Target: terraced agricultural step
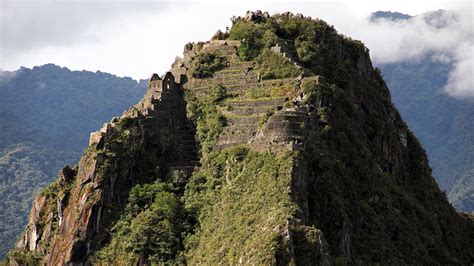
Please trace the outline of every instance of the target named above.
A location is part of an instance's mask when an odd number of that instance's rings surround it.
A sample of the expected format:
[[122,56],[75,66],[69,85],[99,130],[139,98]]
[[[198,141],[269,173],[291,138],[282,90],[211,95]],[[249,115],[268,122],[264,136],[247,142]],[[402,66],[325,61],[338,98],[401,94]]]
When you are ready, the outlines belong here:
[[210,87],[215,84],[228,85],[238,84],[255,83],[255,85],[258,81],[255,74],[249,74],[247,75],[243,73],[239,75],[237,75],[221,76],[212,78],[198,79],[193,80],[190,84],[192,88],[205,87]]
[[265,113],[268,111],[273,110],[278,108],[274,106],[259,106],[257,107],[238,107],[230,108],[230,110],[224,108],[220,111],[225,115],[236,116],[245,116],[260,115]]
[[246,144],[247,142],[248,141],[244,141],[240,142],[236,142],[223,144],[218,144],[213,147],[214,152],[215,151],[219,151],[224,149],[227,148],[243,144]]
[[216,79],[224,78],[229,79],[237,79],[246,78],[250,79],[257,80],[258,76],[258,74],[254,72],[248,72],[245,70],[234,70],[230,72],[218,72],[213,75],[213,78]]
[[239,134],[225,134],[220,136],[218,142],[219,143],[226,143],[238,141],[242,140],[247,141],[252,137],[254,136],[256,131],[252,132],[250,131],[245,133]]
[[222,134],[228,134],[226,133],[232,134],[240,132],[255,131],[258,125],[253,123],[251,124],[236,124],[230,125],[224,128]]
[[234,62],[235,63],[231,63],[230,66],[226,68],[226,70],[235,71],[246,71],[250,69],[254,68],[254,66],[253,64],[245,66],[246,65],[241,65],[237,64]]
[[[257,87],[255,84],[251,85],[245,85],[245,86],[238,84],[235,84],[231,85],[227,85],[223,86],[226,88],[227,93],[240,94],[250,90],[256,89]],[[199,94],[199,93],[204,94],[208,92],[210,88],[211,87],[196,87],[192,89],[193,92]]]
[[258,124],[260,117],[261,116],[243,116],[241,117],[234,117],[226,118],[227,123],[228,125],[239,124],[251,124],[249,125]]
[[236,67],[245,68],[254,67],[255,63],[252,61],[245,61],[243,62],[237,62],[231,65],[231,67]]
[[229,101],[228,104],[232,107],[236,108],[237,107],[255,107],[253,108],[260,106],[281,106],[286,102],[286,98],[284,97],[281,97],[277,98],[267,98],[255,99],[247,100]]

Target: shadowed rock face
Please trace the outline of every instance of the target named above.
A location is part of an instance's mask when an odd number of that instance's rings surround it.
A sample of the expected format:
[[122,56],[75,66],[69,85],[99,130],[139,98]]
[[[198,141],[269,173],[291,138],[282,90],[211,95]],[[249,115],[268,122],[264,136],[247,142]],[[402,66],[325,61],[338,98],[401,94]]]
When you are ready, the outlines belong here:
[[[77,168],[62,170],[59,184],[37,196],[25,235],[17,246],[17,253],[36,254],[47,264],[124,262],[130,264],[147,264],[163,262],[150,254],[137,253],[128,258],[128,251],[117,251],[105,259],[97,254],[106,250],[121,237],[110,233],[110,229],[126,211],[130,189],[137,184],[149,184],[158,179],[170,185],[188,209],[187,223],[180,235],[180,245],[167,262],[185,262],[191,264],[282,264],[381,263],[406,264],[429,263],[462,263],[472,261],[472,222],[465,216],[456,213],[434,182],[424,152],[391,103],[387,88],[379,73],[372,68],[367,49],[361,44],[340,36],[323,22],[290,13],[269,17],[267,13],[257,12],[233,20],[236,28],[241,23],[258,31],[261,25],[285,25],[285,21],[313,25],[318,31],[317,45],[329,49],[312,62],[304,61],[295,46],[297,41],[281,37],[275,42],[282,48],[262,47],[261,56],[253,60],[242,58],[246,40],[214,40],[204,43],[186,45],[183,56],[174,62],[171,70],[162,77],[152,75],[144,98],[119,118],[115,118],[92,136],[89,148],[84,154]],[[271,79],[262,79],[261,71],[279,59],[292,74],[275,72]],[[224,38],[232,38],[232,31]]]

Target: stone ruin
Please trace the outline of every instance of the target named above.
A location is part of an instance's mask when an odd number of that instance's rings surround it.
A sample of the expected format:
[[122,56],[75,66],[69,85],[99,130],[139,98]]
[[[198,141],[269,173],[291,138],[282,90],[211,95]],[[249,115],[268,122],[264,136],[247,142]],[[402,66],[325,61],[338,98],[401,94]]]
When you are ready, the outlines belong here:
[[103,145],[104,138],[109,135],[112,131],[112,128],[115,127],[115,123],[104,123],[102,127],[99,131],[90,133],[89,144],[90,145],[95,145],[99,146]]
[[[212,86],[218,84],[223,86],[228,93],[238,96],[243,95],[252,90],[270,88],[277,86],[299,86],[303,79],[313,78],[318,84],[326,82],[321,76],[306,77],[305,69],[297,65],[302,71],[301,77],[261,81],[253,61],[242,61],[235,51],[240,44],[240,41],[226,40],[212,40],[204,43],[190,44],[186,45],[182,58],[176,58],[170,71],[161,77],[157,74],[153,74],[148,81],[147,90],[143,99],[123,115],[134,118],[138,117],[143,124],[152,125],[158,121],[161,125],[170,124],[164,120],[170,119],[174,121],[174,126],[181,123],[180,128],[186,128],[185,141],[193,145],[192,153],[197,154],[193,130],[179,121],[184,121],[185,113],[185,105],[182,94],[185,89],[198,98],[206,95]],[[283,146],[299,150],[305,138],[304,125],[308,123],[307,113],[312,110],[297,108],[284,108],[284,104],[290,99],[280,96],[267,99],[244,99],[227,102],[229,110],[221,110],[226,119],[227,124],[213,149],[217,150],[241,144],[250,144],[256,148],[263,148]],[[210,78],[187,78],[187,72],[191,65],[193,57],[202,52],[215,53],[226,58],[228,63],[225,69],[218,71]],[[90,144],[101,146],[101,141],[114,129],[114,120],[105,124],[100,131],[91,133]],[[292,56],[284,43],[279,43],[270,49],[293,63]],[[263,127],[259,126],[260,120],[269,112],[273,113]],[[318,99],[318,107],[331,104],[325,99]],[[294,100],[301,102],[305,100],[303,96],[297,96]],[[173,110],[180,101],[178,109]],[[198,160],[195,155],[192,160]],[[180,118],[174,117],[179,114]],[[260,16],[257,11],[256,16]]]
[[[156,105],[164,98],[169,98],[170,95],[179,95],[183,92],[180,83],[186,80],[185,74],[178,74],[179,79],[175,81],[175,76],[170,72],[166,72],[166,74],[162,77],[155,73],[150,78],[147,83],[147,90],[143,99],[138,103],[123,114],[122,117],[129,117],[133,118],[141,116],[145,116],[149,115],[151,111],[159,109]],[[89,145],[96,145],[101,146],[105,137],[111,133],[119,118],[113,118],[111,122],[105,123],[99,131],[90,133]]]

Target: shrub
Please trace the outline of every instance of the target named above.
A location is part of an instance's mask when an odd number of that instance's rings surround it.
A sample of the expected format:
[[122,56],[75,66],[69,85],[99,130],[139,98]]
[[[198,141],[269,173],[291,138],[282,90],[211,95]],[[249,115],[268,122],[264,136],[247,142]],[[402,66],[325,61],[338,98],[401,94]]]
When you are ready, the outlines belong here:
[[182,204],[178,196],[172,191],[171,187],[163,183],[157,182],[150,184],[138,185],[132,188],[129,194],[128,203],[122,216],[115,224],[112,229],[112,239],[110,243],[96,254],[95,262],[115,262],[120,261],[126,264],[132,264],[142,258],[149,262],[158,264],[174,262],[179,251],[182,250],[182,234],[188,226],[185,225],[186,221],[186,214]]
[[222,85],[218,84],[219,85],[215,85],[211,88],[210,95],[211,101],[216,104],[222,102],[227,96],[227,92],[225,88]]
[[189,72],[193,77],[201,78],[212,77],[215,72],[225,67],[226,60],[222,57],[215,54],[207,53],[201,53],[195,57],[193,61],[191,66]]
[[216,142],[226,123],[226,119],[217,108],[216,105],[228,96],[227,95],[225,89],[220,84],[211,88],[211,92],[205,97],[199,99],[195,97],[187,97],[187,111],[188,117],[196,124],[196,136],[201,146],[201,150],[204,155],[210,152],[213,146]]
[[258,66],[260,70],[262,80],[276,79],[280,79],[298,76],[301,72],[296,66],[287,59],[282,56],[277,54],[273,52],[268,49],[264,49],[264,50],[256,59]]
[[[42,256],[40,253],[34,252],[27,252],[27,253],[20,251],[12,251],[6,255],[6,258],[5,265],[7,265],[6,261],[7,262],[10,262],[11,265],[15,264],[16,265],[41,265],[42,260]],[[12,263],[13,261],[17,263]],[[3,262],[0,261],[2,264]]]
[[274,113],[274,110],[270,109],[271,110],[267,110],[265,114],[262,116],[260,118],[258,122],[259,124],[260,129],[268,120]]
[[238,54],[241,59],[245,61],[250,60],[254,58],[259,54],[259,50],[264,46],[262,39],[260,37],[263,32],[254,23],[246,21],[238,21],[234,25],[229,33],[229,38],[235,40],[241,40],[241,45],[237,49]]

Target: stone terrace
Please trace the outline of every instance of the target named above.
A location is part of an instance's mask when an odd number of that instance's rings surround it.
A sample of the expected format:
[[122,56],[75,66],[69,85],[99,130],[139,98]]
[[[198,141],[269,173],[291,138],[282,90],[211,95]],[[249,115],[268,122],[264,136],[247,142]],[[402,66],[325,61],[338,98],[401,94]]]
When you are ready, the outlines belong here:
[[[220,136],[213,150],[218,150],[240,144],[250,143],[257,133],[263,121],[271,114],[282,109],[284,104],[288,100],[288,96],[283,93],[281,88],[285,87],[289,88],[295,85],[295,78],[268,80],[260,81],[259,72],[255,68],[255,62],[251,61],[242,61],[236,53],[236,49],[240,42],[236,41],[211,41],[198,48],[198,52],[193,50],[185,52],[185,58],[191,59],[189,54],[193,54],[205,52],[217,54],[226,58],[227,62],[225,69],[215,72],[212,78],[203,78],[203,79],[188,77],[190,79],[183,85],[186,90],[192,92],[196,97],[201,97],[207,94],[212,87],[216,85],[222,85],[225,89],[230,98],[223,103],[219,108],[222,113],[226,118],[226,126]],[[190,62],[184,62],[183,65],[190,65]],[[175,69],[175,73],[181,69]],[[276,89],[277,93],[271,92]]]
[[281,109],[286,100],[283,96],[279,98],[269,98],[255,99],[231,101],[227,102],[228,106],[225,110],[221,110],[226,118],[227,125],[221,134],[217,143],[214,149],[218,150],[236,145],[247,143],[255,136],[259,127],[259,123],[262,118],[268,112],[274,112],[277,110]]

